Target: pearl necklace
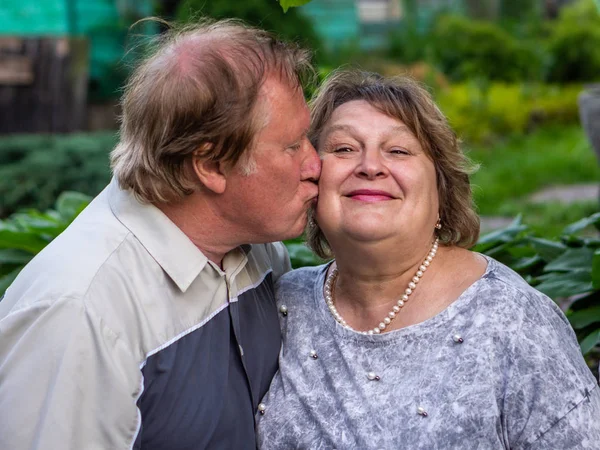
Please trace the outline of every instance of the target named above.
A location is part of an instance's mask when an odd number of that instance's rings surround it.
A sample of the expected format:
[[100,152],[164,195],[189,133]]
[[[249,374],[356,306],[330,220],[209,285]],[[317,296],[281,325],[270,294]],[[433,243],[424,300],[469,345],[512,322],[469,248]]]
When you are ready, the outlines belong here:
[[407,301],[416,288],[418,283],[431,263],[437,252],[439,242],[439,238],[436,238],[427,256],[409,283],[402,296],[379,325],[374,328],[367,331],[358,331],[349,326],[337,310],[334,304],[333,290],[338,274],[337,267],[333,268],[325,283],[324,290],[324,295],[328,308],[335,320],[347,329],[363,334],[379,334],[386,329],[386,328],[396,316]]

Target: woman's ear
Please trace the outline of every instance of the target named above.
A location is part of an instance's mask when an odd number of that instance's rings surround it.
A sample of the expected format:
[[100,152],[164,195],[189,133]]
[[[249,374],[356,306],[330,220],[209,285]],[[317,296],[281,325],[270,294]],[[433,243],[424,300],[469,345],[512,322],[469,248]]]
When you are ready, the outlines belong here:
[[203,186],[216,194],[222,194],[226,188],[226,174],[222,163],[206,157],[212,148],[212,144],[206,144],[193,152],[192,157],[192,165],[194,172]]

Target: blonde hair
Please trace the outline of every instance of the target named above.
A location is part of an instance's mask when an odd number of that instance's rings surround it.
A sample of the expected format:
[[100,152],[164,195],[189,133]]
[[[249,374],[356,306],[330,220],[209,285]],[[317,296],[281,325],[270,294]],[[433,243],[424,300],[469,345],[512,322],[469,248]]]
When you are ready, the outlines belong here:
[[177,200],[195,191],[201,184],[188,168],[188,163],[194,155],[204,159],[223,163],[226,168],[231,168],[240,162],[242,172],[252,172],[252,161],[249,150],[258,131],[264,124],[264,118],[259,120],[260,111],[259,90],[266,78],[274,74],[294,88],[299,87],[305,76],[312,73],[309,52],[293,44],[282,42],[266,31],[250,27],[237,20],[216,21],[205,19],[196,24],[172,28],[157,38],[153,51],[135,69],[125,88],[122,100],[122,118],[119,142],[111,154],[111,168],[121,187],[131,189],[141,201],[153,203]]
[[[386,115],[401,121],[411,130],[435,165],[439,202],[439,214],[441,219],[442,229],[437,232],[441,243],[468,248],[475,244],[479,235],[480,223],[478,215],[474,211],[469,175],[476,168],[461,150],[458,139],[445,118],[427,91],[415,81],[407,77],[384,77],[378,74],[354,70],[339,70],[332,73],[316,91],[310,103],[311,113],[311,127],[309,133],[310,140],[317,149],[320,135],[336,108],[345,103],[355,100],[363,100]],[[319,257],[326,259],[334,255],[323,233],[314,220],[309,220],[306,236],[308,244]]]

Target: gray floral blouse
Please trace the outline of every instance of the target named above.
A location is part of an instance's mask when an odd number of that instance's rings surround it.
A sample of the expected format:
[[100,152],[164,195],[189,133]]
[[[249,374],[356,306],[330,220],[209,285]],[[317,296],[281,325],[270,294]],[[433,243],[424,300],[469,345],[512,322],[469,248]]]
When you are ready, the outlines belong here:
[[600,449],[600,388],[584,361],[570,325],[554,302],[531,287],[516,272],[488,257],[486,273],[444,311],[425,322],[380,335],[367,336],[343,328],[331,316],[322,294],[326,266],[299,269],[282,276],[277,287],[277,304],[285,313],[280,313],[283,344],[279,360],[280,368],[257,413],[257,443],[260,449],[480,449]]

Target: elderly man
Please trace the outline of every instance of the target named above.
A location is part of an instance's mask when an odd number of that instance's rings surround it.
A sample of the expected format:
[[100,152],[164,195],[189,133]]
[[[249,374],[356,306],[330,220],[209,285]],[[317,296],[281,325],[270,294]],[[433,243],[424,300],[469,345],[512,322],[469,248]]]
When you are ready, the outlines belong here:
[[156,51],[136,69],[124,92],[121,139],[111,156],[114,180],[71,225],[24,269],[0,303],[0,449],[242,449],[255,447],[254,415],[276,369],[280,337],[272,282],[291,267],[283,245],[268,243],[300,235],[306,223],[308,206],[316,199],[320,162],[306,135],[310,117],[300,87],[300,74],[310,68],[307,52],[235,21],[207,22],[162,36]]

